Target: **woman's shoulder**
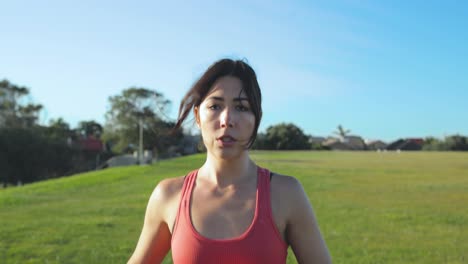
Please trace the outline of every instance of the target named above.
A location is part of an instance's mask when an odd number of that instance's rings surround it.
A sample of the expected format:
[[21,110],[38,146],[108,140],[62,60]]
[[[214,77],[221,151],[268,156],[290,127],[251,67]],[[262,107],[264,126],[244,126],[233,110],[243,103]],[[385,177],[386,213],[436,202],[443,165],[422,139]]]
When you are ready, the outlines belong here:
[[300,191],[303,189],[302,185],[298,179],[292,176],[280,174],[278,173],[272,172],[271,183],[271,187],[274,191],[278,191],[282,194],[286,194],[293,193]]
[[173,205],[177,207],[181,196],[184,183],[186,178],[189,174],[182,176],[166,178],[158,182],[151,195],[149,201],[149,206],[163,208],[171,208]]
[[173,177],[164,179],[158,182],[158,183],[154,189],[150,199],[151,200],[167,201],[172,199],[173,197],[178,195],[181,191],[183,187],[184,179],[185,181],[185,176],[180,176],[178,177]]
[[287,175],[277,174],[279,173],[273,173],[270,185],[272,195],[271,195],[274,202],[279,202],[287,207],[287,211],[293,210],[300,210],[302,205],[310,202],[304,188],[300,181],[295,177]]

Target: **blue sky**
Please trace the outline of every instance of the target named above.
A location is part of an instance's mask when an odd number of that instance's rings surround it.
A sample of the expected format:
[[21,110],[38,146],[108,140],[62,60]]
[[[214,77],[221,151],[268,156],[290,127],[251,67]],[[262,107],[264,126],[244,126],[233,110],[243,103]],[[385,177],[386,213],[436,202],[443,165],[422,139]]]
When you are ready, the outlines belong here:
[[219,3],[215,1],[19,1],[0,2],[0,78],[30,88],[33,102],[43,104],[46,110],[41,114],[41,122],[47,124],[50,119],[61,117],[74,126],[81,120],[95,120],[104,124],[109,97],[131,86],[139,86],[157,90],[173,102],[169,116],[175,119],[180,100],[190,86],[212,62],[223,57],[246,59],[256,70],[263,95],[264,118],[259,130],[264,131],[268,126],[282,122],[291,122],[302,128],[305,133],[317,136],[330,136],[339,124],[364,138],[390,141],[403,137],[445,136],[457,133],[468,135],[468,5],[461,1],[287,1],[236,1],[232,3]]

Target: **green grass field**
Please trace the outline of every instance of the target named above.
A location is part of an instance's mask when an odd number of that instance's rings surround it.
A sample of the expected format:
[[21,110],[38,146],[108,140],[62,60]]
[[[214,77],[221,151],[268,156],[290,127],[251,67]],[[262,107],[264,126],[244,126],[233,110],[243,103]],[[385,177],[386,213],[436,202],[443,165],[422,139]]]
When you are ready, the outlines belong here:
[[[252,157],[260,165],[277,172],[295,176],[301,181],[313,205],[323,234],[335,263],[468,263],[468,153],[417,152],[387,153],[365,152],[252,152]],[[0,190],[0,263],[125,263],[135,247],[142,225],[146,203],[155,185],[163,178],[181,175],[201,165],[205,155],[195,155],[161,162],[148,166],[110,169],[13,188]],[[288,263],[296,263],[291,250],[288,257]],[[164,263],[171,263],[169,256]]]

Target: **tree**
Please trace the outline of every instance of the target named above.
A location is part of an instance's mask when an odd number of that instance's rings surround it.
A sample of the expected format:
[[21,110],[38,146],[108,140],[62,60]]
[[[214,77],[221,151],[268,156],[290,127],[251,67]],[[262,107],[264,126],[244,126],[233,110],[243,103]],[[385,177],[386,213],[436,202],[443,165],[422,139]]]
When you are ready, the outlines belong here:
[[252,147],[252,149],[267,149],[267,137],[265,133],[258,133],[256,139],[253,144]]
[[428,137],[424,139],[422,150],[429,151],[441,151],[448,150],[448,148],[445,143],[444,141],[434,137]]
[[169,133],[173,127],[173,123],[168,121],[166,115],[167,110],[170,105],[170,101],[164,98],[162,94],[156,91],[144,88],[132,87],[123,91],[121,95],[111,96],[109,99],[110,108],[106,115],[106,122],[103,137],[103,139],[109,142],[113,145],[113,150],[120,153],[125,151],[132,150],[132,146],[137,146],[139,141],[139,125],[141,121],[143,126],[144,144],[145,149],[157,150],[159,152],[166,152],[169,146],[174,144],[181,139],[181,130],[176,135],[170,138]]
[[445,142],[449,150],[456,151],[468,151],[468,138],[464,136],[460,135],[453,135],[445,138]]
[[310,149],[310,145],[308,141],[308,138],[299,127],[291,123],[282,123],[277,125],[271,126],[267,128],[265,142],[265,146],[267,149],[282,150],[289,150]]
[[447,136],[442,140],[432,137],[427,137],[424,141],[423,150],[444,151],[468,151],[468,137],[460,135],[450,135],[452,136]]
[[79,122],[76,132],[81,135],[87,137],[92,136],[99,139],[103,132],[103,128],[102,125],[93,120],[88,120],[90,121],[83,121]]
[[0,127],[17,127],[32,128],[37,122],[39,113],[43,106],[39,104],[24,103],[25,98],[29,95],[29,89],[25,87],[15,85],[6,80],[0,81]]
[[57,118],[59,119],[54,119],[50,120],[49,125],[49,126],[45,128],[47,137],[51,138],[50,139],[59,141],[64,142],[73,134],[68,123],[64,120],[61,118]]
[[0,162],[1,169],[0,174],[5,187],[8,183],[12,184],[32,182],[65,175],[71,173],[73,168],[73,164],[72,160],[75,150],[67,146],[64,142],[48,136],[48,128],[36,126],[32,128],[4,128],[0,129]]
[[342,139],[343,139],[352,131],[348,129],[344,129],[342,125],[338,125],[337,130],[334,132],[333,133],[337,135]]

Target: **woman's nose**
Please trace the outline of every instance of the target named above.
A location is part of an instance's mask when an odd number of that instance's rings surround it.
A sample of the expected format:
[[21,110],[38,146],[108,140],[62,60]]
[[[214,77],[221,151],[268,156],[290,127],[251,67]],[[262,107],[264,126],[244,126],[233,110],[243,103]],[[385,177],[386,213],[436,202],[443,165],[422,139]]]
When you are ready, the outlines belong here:
[[220,120],[221,127],[232,127],[234,126],[232,114],[228,108],[227,108],[221,113]]

